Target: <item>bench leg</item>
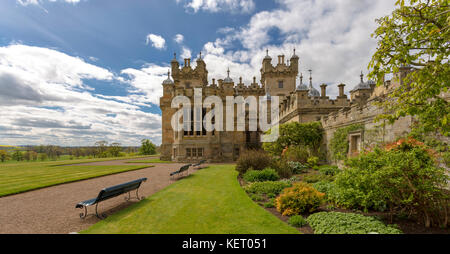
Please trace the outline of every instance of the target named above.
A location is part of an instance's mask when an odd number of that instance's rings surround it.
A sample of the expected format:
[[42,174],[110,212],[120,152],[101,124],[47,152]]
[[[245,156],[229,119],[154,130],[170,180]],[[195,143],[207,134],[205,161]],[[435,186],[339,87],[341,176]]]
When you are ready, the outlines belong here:
[[106,214],[102,214],[101,217],[98,213],[98,212],[97,208],[99,203],[97,203],[95,209],[96,213],[96,217],[100,219],[103,219],[107,217]]
[[85,219],[87,215],[87,206],[84,206],[85,212],[84,210],[84,214],[83,212],[79,214],[79,215],[81,219]]

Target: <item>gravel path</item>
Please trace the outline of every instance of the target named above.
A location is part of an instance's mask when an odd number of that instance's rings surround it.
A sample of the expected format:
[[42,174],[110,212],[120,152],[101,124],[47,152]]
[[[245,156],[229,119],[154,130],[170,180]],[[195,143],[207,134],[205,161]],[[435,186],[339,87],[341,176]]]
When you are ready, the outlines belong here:
[[[146,197],[153,194],[174,182],[170,180],[169,173],[179,168],[182,164],[171,164],[153,163],[154,167],[106,176],[70,183],[54,186],[10,196],[0,198],[0,233],[62,233],[60,234],[82,231],[100,220],[95,216],[89,215],[84,220],[80,219],[79,214],[85,209],[76,209],[75,206],[78,202],[96,197],[101,189],[107,187],[144,177],[149,179],[142,184],[139,190],[139,194]],[[138,201],[132,199],[128,203],[124,199],[125,196],[122,196],[101,202],[98,207],[98,211],[107,215],[114,213]],[[119,160],[115,161],[110,161],[87,163],[82,165],[124,165],[126,160]],[[95,213],[95,206],[88,207],[88,213]],[[126,165],[134,165],[127,162]],[[192,168],[188,172],[194,172]]]

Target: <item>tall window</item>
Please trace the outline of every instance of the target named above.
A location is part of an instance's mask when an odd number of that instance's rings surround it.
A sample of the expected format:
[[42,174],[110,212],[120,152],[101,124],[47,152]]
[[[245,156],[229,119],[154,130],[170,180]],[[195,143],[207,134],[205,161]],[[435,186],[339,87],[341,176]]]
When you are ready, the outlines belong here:
[[278,81],[278,86],[279,88],[283,88],[283,81]]
[[191,157],[192,156],[191,153],[191,148],[186,148],[186,155],[187,157]]

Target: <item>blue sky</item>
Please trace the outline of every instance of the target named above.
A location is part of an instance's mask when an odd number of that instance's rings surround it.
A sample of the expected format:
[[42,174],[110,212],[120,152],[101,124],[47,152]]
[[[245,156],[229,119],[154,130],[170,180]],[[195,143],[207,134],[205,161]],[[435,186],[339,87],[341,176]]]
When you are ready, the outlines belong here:
[[138,145],[141,138],[149,138],[158,145],[161,141],[161,114],[158,105],[162,91],[161,82],[165,79],[169,63],[176,51],[180,62],[182,57],[191,56],[195,59],[202,50],[210,78],[224,78],[226,69],[230,67],[232,79],[237,80],[240,75],[248,85],[253,76],[259,77],[260,64],[267,48],[274,59],[277,54],[291,55],[294,47],[300,57],[300,71],[305,73],[309,68],[313,69],[313,80],[316,87],[323,83],[329,84],[328,95],[336,96],[338,83],[347,83],[346,92],[358,83],[360,70],[367,74],[367,65],[377,43],[370,35],[376,27],[375,18],[389,14],[393,9],[393,1],[345,0],[341,1],[321,0],[278,0],[274,1],[238,0],[165,0],[155,1],[133,0],[2,0],[0,4],[0,110],[0,144],[32,144],[91,145],[98,140],[121,143],[125,145]]

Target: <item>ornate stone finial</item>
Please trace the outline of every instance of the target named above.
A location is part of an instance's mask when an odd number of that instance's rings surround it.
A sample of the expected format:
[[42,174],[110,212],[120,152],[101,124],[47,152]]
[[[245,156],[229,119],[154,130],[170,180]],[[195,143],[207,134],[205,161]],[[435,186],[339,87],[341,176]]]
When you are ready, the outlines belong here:
[[253,83],[256,83],[256,77],[254,75],[253,79]]
[[228,66],[227,75],[228,79],[229,77],[230,71]]
[[170,78],[170,68],[168,71],[168,78]]
[[301,72],[300,79],[300,84],[303,84],[303,76]]
[[266,56],[269,56],[268,51],[270,50],[266,49]]
[[174,52],[174,58],[176,61],[176,52]]
[[199,59],[202,59],[202,52],[200,51],[199,55]]
[[362,70],[361,72],[361,76],[360,74],[361,82],[362,84],[363,82],[363,75],[364,77]]
[[312,87],[312,70],[311,69],[307,70],[310,72],[310,87]]
[[242,84],[242,77],[239,78],[240,84]]
[[296,52],[295,46],[293,50],[294,56]]

